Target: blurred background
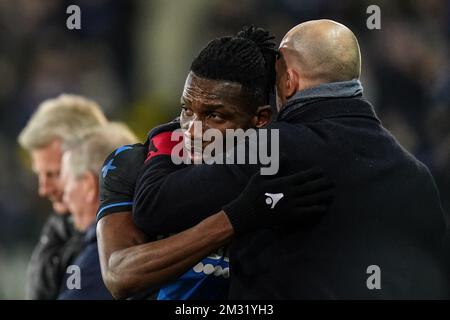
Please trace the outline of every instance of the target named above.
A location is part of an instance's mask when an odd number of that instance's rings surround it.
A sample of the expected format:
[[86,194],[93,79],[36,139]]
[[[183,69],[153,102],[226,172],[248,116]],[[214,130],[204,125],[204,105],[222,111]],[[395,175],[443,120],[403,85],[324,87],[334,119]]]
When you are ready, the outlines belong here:
[[[303,21],[322,18],[333,19],[350,27],[359,39],[363,61],[362,80],[367,98],[372,101],[383,123],[407,149],[428,165],[436,179],[445,209],[450,212],[450,77],[449,66],[450,0],[355,1],[293,0],[91,0],[74,1],[53,0],[0,0],[0,293],[0,299],[24,299],[24,277],[27,263],[45,217],[51,210],[50,203],[37,197],[37,180],[31,172],[28,156],[16,143],[18,134],[40,102],[64,92],[82,94],[99,102],[110,119],[127,122],[143,139],[148,129],[177,115],[179,111],[179,97],[192,60],[202,47],[213,38],[236,33],[244,25],[252,24],[266,28],[274,34],[278,43],[290,28]],[[66,7],[76,3],[81,9],[81,30],[67,30],[66,25]],[[366,25],[367,17],[366,8],[373,3],[381,8],[381,30],[369,30]]]

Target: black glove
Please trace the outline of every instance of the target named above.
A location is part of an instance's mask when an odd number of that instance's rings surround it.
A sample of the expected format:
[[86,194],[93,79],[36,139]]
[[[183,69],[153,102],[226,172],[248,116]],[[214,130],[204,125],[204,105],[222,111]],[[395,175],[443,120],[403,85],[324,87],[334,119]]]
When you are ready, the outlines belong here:
[[100,191],[100,205],[97,214],[97,221],[106,215],[117,212],[130,211],[132,210],[134,191],[137,178],[141,168],[146,158],[148,151],[148,142],[144,144],[140,143],[132,145],[123,146],[115,150],[107,157],[101,170],[99,179]]
[[324,178],[322,173],[316,169],[310,169],[289,175],[280,177],[274,176],[262,176],[258,172],[252,176],[246,187],[239,197],[234,200],[223,207],[224,212],[226,213],[232,225],[236,235],[244,234],[259,228],[288,225],[293,225],[306,221],[312,217],[318,217],[326,211],[331,201],[333,185],[330,180]]

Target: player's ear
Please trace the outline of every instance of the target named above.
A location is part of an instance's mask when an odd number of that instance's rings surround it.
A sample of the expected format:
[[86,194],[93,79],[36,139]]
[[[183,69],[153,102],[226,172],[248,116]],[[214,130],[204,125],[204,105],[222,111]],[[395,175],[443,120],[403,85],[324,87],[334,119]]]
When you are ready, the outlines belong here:
[[268,124],[270,122],[272,114],[272,110],[270,105],[264,105],[266,106],[261,106],[257,108],[256,115],[255,123],[255,127],[259,128],[264,126]]

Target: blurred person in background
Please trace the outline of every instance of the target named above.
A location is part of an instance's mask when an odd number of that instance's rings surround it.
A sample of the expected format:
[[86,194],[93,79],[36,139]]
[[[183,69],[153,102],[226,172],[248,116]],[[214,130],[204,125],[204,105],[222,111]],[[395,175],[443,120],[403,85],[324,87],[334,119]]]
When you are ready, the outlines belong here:
[[34,250],[28,267],[26,279],[26,299],[53,299],[57,298],[62,279],[68,265],[81,249],[82,243],[81,235],[75,231],[70,220],[67,207],[62,200],[63,191],[60,181],[60,173],[62,152],[62,144],[69,139],[89,128],[106,125],[107,120],[97,103],[80,96],[66,94],[42,102],[20,134],[18,140],[21,146],[30,153],[33,170],[38,178],[38,190],[39,196],[48,198],[52,204],[54,213],[50,214],[41,232],[40,239]]
[[80,269],[80,289],[70,288],[70,273],[65,276],[58,299],[113,299],[103,281],[101,273],[97,243],[96,230],[96,213],[100,203],[98,178],[102,170],[103,161],[109,153],[118,148],[118,152],[128,149],[130,144],[136,143],[138,139],[126,126],[118,123],[111,123],[106,126],[98,127],[88,131],[65,144],[63,148],[64,152],[62,163],[61,176],[64,187],[64,203],[71,213],[76,230],[84,234],[83,246],[82,250],[72,263]]

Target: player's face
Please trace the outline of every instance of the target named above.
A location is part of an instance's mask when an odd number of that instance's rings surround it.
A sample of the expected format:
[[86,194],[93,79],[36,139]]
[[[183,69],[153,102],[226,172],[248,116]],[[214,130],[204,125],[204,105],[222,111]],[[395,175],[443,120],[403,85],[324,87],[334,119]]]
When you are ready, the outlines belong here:
[[[190,139],[201,139],[201,135],[207,130],[212,128],[221,131],[224,136],[226,129],[247,129],[253,127],[259,127],[264,125],[270,120],[270,111],[266,106],[255,109],[254,100],[242,87],[240,83],[202,78],[190,72],[186,80],[181,100],[181,113],[180,120],[181,126]],[[201,124],[201,132],[194,132],[195,123]],[[203,150],[209,142],[202,142]]]
[[32,167],[38,178],[38,184],[39,182],[38,191],[40,196],[48,198],[51,202],[56,213],[62,214],[67,212],[67,208],[62,201],[62,196],[63,192],[60,180],[61,159],[62,155],[61,144],[61,140],[54,140],[45,147],[37,149],[31,151]]

